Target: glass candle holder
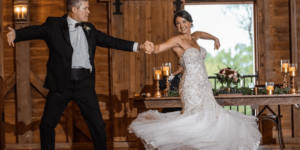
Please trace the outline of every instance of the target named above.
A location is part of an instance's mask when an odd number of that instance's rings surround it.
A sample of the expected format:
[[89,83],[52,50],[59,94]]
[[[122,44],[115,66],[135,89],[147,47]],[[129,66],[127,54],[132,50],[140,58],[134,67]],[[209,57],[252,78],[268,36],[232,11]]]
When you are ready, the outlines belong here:
[[297,94],[297,90],[296,86],[297,87],[295,79],[295,76],[297,76],[297,64],[295,63],[291,63],[289,66],[289,75],[291,78],[291,82],[290,80],[291,84],[291,88],[289,93],[292,94]]
[[265,84],[267,92],[267,95],[272,95],[274,92],[274,82],[266,82]]
[[296,76],[297,74],[297,64],[295,63],[291,63],[289,66],[289,75],[292,76]]
[[281,60],[281,72],[284,73],[288,73],[289,65],[289,60]]
[[170,74],[170,63],[166,63],[162,65],[163,76],[170,76],[171,72]]
[[162,78],[162,67],[153,67],[154,79],[155,80],[161,80]]

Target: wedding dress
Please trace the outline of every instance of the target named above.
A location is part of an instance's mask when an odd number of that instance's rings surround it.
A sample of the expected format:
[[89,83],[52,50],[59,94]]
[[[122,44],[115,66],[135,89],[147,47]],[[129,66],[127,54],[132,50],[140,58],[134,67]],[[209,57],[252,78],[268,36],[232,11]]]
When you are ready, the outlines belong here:
[[205,49],[201,47],[201,51],[194,47],[186,50],[180,59],[181,64],[184,69],[184,73],[181,79],[179,91],[182,104],[182,111],[166,113],[162,113],[152,110],[141,113],[131,124],[128,128],[130,133],[135,133],[137,137],[141,139],[145,146],[146,150],[151,150],[155,149],[164,150],[250,150],[257,149],[261,139],[261,135],[257,127],[256,117],[252,116],[247,116],[235,111],[226,110],[217,103],[212,92],[212,87],[207,74],[204,61],[207,53]]

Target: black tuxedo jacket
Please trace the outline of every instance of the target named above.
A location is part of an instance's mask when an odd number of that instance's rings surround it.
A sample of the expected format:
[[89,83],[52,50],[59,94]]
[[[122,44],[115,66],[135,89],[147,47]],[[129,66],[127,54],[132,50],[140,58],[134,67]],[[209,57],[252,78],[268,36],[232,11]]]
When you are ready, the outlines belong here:
[[[66,90],[70,82],[73,49],[71,45],[68,25],[67,18],[67,14],[62,17],[51,17],[47,18],[46,22],[41,25],[31,26],[16,30],[16,38],[14,42],[25,41],[27,40],[40,39],[45,41],[49,49],[49,56],[47,64],[47,73],[44,85],[45,88],[52,90],[62,91]],[[90,23],[85,23],[85,28],[83,28],[85,34],[87,39],[89,49],[90,61],[93,70],[92,73],[93,82],[91,86],[95,87],[95,71],[94,58],[95,54],[96,46],[118,49],[126,51],[132,51],[133,49],[134,42],[120,39],[109,36],[98,30]]]

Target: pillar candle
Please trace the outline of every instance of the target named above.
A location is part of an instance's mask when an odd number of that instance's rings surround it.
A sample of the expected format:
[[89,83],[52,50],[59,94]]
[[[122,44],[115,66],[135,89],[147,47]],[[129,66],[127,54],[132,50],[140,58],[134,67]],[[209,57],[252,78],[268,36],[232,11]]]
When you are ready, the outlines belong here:
[[267,86],[267,90],[274,90],[274,87],[272,86]]

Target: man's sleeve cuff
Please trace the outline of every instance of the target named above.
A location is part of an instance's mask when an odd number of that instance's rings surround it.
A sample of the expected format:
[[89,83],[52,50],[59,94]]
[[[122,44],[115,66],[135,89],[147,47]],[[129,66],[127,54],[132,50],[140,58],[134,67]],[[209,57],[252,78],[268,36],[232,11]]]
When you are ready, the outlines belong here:
[[138,43],[135,42],[133,46],[133,52],[138,52]]

